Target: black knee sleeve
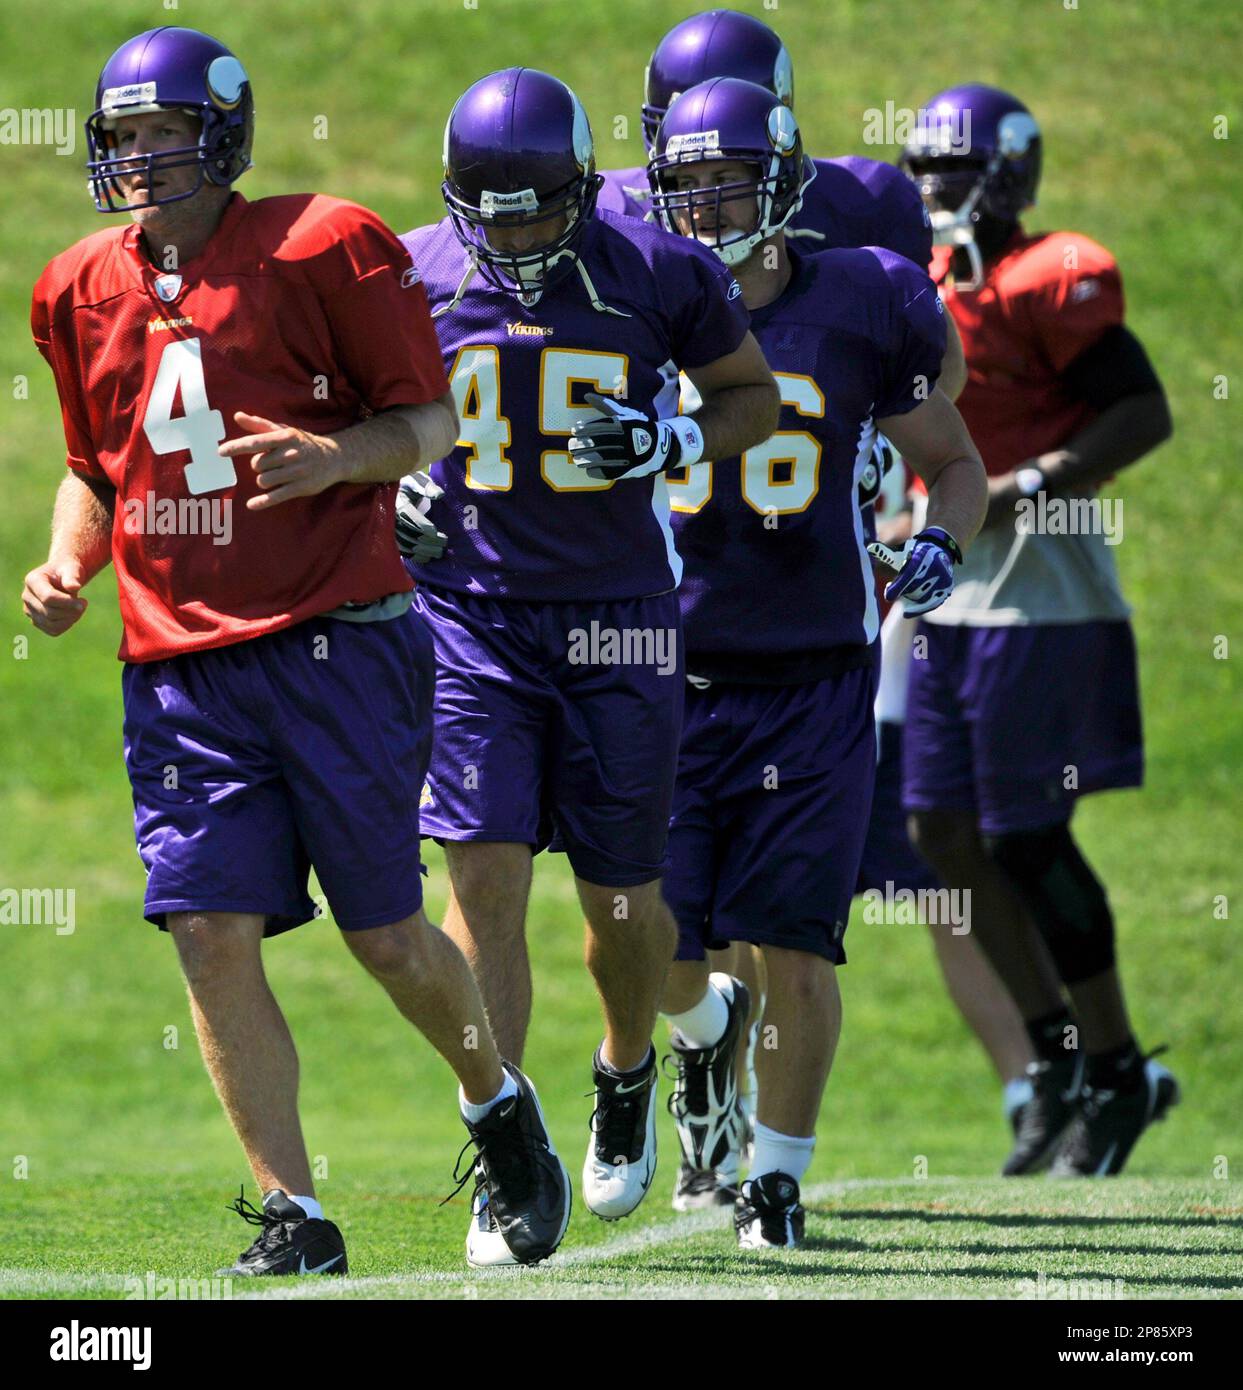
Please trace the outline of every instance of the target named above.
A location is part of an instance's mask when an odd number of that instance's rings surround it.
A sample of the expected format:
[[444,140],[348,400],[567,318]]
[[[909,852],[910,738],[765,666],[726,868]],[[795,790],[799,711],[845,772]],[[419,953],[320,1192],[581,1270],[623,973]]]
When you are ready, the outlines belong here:
[[1078,849],[1066,824],[1039,830],[984,837],[986,849],[1038,925],[1064,984],[1073,985],[1111,968],[1115,964],[1114,925],[1105,890]]

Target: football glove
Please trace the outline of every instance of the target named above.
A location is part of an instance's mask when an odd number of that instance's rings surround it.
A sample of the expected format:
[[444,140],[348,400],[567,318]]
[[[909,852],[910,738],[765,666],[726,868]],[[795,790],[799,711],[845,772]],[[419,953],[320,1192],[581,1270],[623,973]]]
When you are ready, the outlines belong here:
[[431,504],[443,495],[443,491],[431,478],[428,472],[420,471],[402,478],[397,496],[395,528],[398,548],[402,555],[417,564],[424,564],[443,558],[447,545],[447,536],[436,527],[429,515]]
[[895,455],[892,447],[884,436],[878,435],[873,446],[871,456],[860,478],[857,489],[858,506],[862,511],[874,505],[880,493],[884,480],[894,465]]
[[585,397],[586,404],[601,413],[601,417],[577,422],[573,428],[568,446],[571,459],[591,477],[611,480],[645,477],[699,461],[702,457],[703,441],[702,431],[689,417],[679,416],[659,420],[596,392],[588,392]]
[[878,541],[870,543],[867,548],[871,556],[897,573],[895,578],[884,590],[886,600],[894,602],[901,598],[905,617],[911,618],[939,607],[951,594],[953,587],[953,565],[962,563],[962,552],[955,539],[940,527],[929,527],[910,538],[898,552]]

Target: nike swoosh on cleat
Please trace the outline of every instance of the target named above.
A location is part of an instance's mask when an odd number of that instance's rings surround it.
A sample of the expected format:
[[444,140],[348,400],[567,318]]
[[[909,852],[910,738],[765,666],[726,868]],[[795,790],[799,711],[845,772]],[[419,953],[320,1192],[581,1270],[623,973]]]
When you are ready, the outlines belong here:
[[648,1084],[648,1079],[646,1076],[641,1080],[628,1085],[624,1085],[619,1082],[613,1088],[614,1094],[627,1094],[631,1092],[642,1088]]
[[1107,1150],[1100,1164],[1096,1170],[1095,1175],[1100,1176],[1109,1175],[1110,1171],[1110,1165],[1118,1147],[1118,1142],[1114,1141]]
[[339,1262],[344,1257],[340,1254],[319,1265],[308,1268],[305,1262],[305,1255],[300,1256],[300,1267],[298,1271],[299,1275],[310,1275],[322,1272]]

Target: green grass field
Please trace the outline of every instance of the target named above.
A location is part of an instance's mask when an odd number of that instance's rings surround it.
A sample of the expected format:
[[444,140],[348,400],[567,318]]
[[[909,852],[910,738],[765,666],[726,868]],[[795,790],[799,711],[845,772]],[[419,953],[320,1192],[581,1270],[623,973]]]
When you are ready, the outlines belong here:
[[[270,1296],[928,1296],[1021,1296],[1021,1280],[1122,1280],[1126,1296],[1233,1297],[1243,1288],[1239,1076],[1243,1073],[1241,732],[1243,609],[1235,522],[1240,430],[1243,214],[1237,69],[1243,12],[1210,0],[1035,5],[1031,0],[785,0],[775,12],[747,3],[781,31],[795,59],[798,111],[813,153],[894,153],[861,145],[867,108],[916,105],[940,86],[974,77],[1022,94],[1045,127],[1045,182],[1034,227],[1074,227],[1111,247],[1125,272],[1130,319],[1168,387],[1176,438],[1120,482],[1128,530],[1116,555],[1136,611],[1148,736],[1148,787],[1087,802],[1078,818],[1086,851],[1112,890],[1127,988],[1142,1042],[1169,1042],[1185,1103],[1139,1147],[1125,1179],[1107,1184],[1002,1183],[993,1177],[1007,1144],[993,1075],[943,993],[923,928],[853,924],[841,1051],[822,1112],[806,1250],[742,1261],[719,1217],[676,1218],[669,1208],[677,1145],[662,1114],[660,1175],[649,1201],[627,1223],[605,1227],[577,1209],[561,1255],[539,1271],[480,1276],[464,1268],[465,1198],[439,1208],[462,1137],[449,1075],[321,922],[270,943],[270,975],[300,1047],[304,1127],[326,1209],[347,1231],[354,1277],[347,1285],[265,1289]],[[41,560],[63,453],[54,388],[26,328],[30,287],[48,257],[101,224],[85,196],[78,151],[0,144],[0,467],[5,504],[0,510],[0,888],[74,888],[77,930],[0,925],[0,1296],[117,1296],[127,1275],[203,1277],[250,1242],[249,1229],[223,1209],[247,1172],[200,1063],[171,944],[141,920],[142,881],[120,748],[119,626],[110,576],[96,580],[84,622],[55,644],[28,629],[18,603],[23,573]],[[651,46],[678,13],[661,0],[481,0],[470,10],[458,0],[266,0],[263,5],[55,0],[0,12],[4,104],[88,108],[98,66],[124,37],[167,19],[217,32],[252,68],[259,116],[255,170],[240,185],[247,197],[317,188],[371,204],[399,231],[438,215],[440,131],[453,98],[482,72],[520,61],[552,70],[580,91],[594,122],[601,165],[638,163],[642,70]],[[572,1174],[586,1144],[590,1054],[600,1032],[567,865],[546,856],[538,866],[531,924],[537,1003],[527,1061]],[[431,854],[430,910],[444,905],[443,864]]]

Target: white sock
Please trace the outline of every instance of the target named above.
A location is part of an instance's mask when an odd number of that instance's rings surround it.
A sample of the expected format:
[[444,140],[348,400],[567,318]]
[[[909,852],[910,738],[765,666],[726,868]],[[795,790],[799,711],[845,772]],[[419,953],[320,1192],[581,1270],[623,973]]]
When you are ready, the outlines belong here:
[[729,1016],[729,1002],[719,988],[710,980],[703,998],[693,1008],[677,1014],[667,1013],[666,1018],[687,1048],[698,1050],[713,1046],[724,1036]]
[[1007,1119],[1011,1118],[1017,1109],[1032,1099],[1034,1093],[1031,1081],[1025,1075],[1007,1080],[1003,1087],[1003,1109]]
[[606,1053],[604,1041],[602,1041],[599,1050],[600,1059],[605,1069],[614,1075],[621,1076],[633,1076],[648,1069],[654,1062],[654,1048],[650,1046],[642,1062],[635,1067],[628,1069],[622,1069],[615,1066],[609,1059]]
[[753,1157],[748,1173],[748,1181],[775,1172],[783,1173],[800,1183],[811,1163],[816,1141],[814,1137],[797,1137],[785,1135],[757,1122],[755,1126]]
[[464,1092],[459,1085],[459,1105],[462,1116],[473,1123],[478,1123],[496,1105],[508,1097],[519,1093],[516,1083],[508,1071],[504,1071],[502,1085],[497,1095],[487,1102],[480,1104],[473,1104],[466,1099]]
[[313,1197],[297,1196],[290,1194],[286,1194],[289,1201],[293,1202],[304,1211],[308,1219],[324,1220],[322,1207],[319,1201]]

